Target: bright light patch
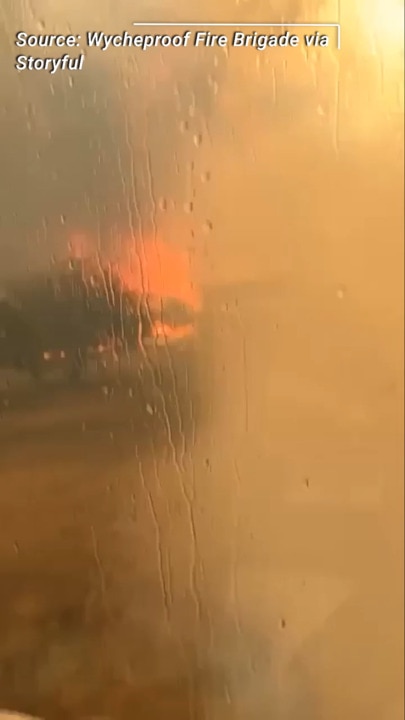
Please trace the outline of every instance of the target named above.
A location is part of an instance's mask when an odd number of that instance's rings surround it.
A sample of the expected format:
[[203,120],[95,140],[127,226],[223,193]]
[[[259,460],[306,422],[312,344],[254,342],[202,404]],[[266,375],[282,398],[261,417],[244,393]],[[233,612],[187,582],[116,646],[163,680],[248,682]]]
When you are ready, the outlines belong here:
[[375,0],[375,3],[365,3],[365,10],[369,15],[371,22],[371,28],[376,41],[383,51],[399,51],[403,45],[404,39],[404,3],[399,0]]

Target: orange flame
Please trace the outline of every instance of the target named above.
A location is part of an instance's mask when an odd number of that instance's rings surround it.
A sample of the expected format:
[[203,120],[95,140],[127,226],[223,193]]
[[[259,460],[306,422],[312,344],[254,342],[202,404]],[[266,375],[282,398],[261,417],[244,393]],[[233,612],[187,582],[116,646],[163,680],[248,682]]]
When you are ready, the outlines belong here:
[[185,251],[170,245],[162,241],[148,240],[132,246],[127,260],[119,260],[118,265],[120,274],[125,286],[132,291],[158,298],[175,298],[187,304],[197,311],[201,306],[200,294],[193,278],[189,255]]
[[[126,242],[122,243],[118,259],[109,259],[108,264],[113,272],[118,272],[123,286],[131,292],[148,295],[150,299],[172,298],[183,302],[196,311],[201,310],[201,297],[197,286],[193,279],[193,274],[189,254],[182,249],[161,240],[151,239],[138,241],[131,238]],[[95,245],[85,234],[77,233],[70,238],[69,247],[70,257],[77,259],[88,259],[96,255]]]

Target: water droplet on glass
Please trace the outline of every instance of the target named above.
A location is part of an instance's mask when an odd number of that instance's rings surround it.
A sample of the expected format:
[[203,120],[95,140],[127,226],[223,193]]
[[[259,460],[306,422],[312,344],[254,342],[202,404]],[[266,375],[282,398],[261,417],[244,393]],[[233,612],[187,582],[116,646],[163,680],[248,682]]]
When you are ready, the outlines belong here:
[[185,212],[188,213],[192,213],[194,208],[193,202],[187,202],[189,203],[185,203],[184,208]]
[[213,227],[213,225],[211,221],[207,220],[203,225],[203,232],[205,233],[209,233],[212,231]]
[[207,171],[201,174],[201,181],[204,183],[209,182],[211,178],[211,173],[208,171]]
[[202,143],[203,139],[203,137],[201,133],[194,135],[193,142],[194,140],[194,144],[196,147],[200,147]]
[[180,126],[180,131],[184,133],[185,132],[189,129],[189,125],[188,121],[181,121]]
[[167,201],[165,198],[161,198],[159,201],[158,206],[160,211],[165,212],[167,209]]

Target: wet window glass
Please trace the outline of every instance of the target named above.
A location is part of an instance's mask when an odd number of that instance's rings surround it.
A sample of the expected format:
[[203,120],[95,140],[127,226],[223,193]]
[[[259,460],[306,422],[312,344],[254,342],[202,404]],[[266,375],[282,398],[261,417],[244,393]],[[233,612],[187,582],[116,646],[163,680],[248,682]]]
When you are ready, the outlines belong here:
[[392,0],[242,0],[188,3],[165,0],[79,3],[3,0],[0,18],[1,101],[0,226],[0,709],[45,720],[169,720],[399,720],[403,715],[403,350],[404,144],[403,1]]

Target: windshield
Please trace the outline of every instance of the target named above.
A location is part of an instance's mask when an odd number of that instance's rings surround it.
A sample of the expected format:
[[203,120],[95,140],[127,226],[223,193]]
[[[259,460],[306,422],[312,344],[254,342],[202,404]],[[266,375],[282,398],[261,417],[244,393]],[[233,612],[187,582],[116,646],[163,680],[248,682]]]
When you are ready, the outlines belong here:
[[403,0],[141,0],[133,1],[1,0],[0,27],[0,288],[0,443],[0,707],[50,720],[372,720],[399,720],[403,715],[403,513],[404,141]]

